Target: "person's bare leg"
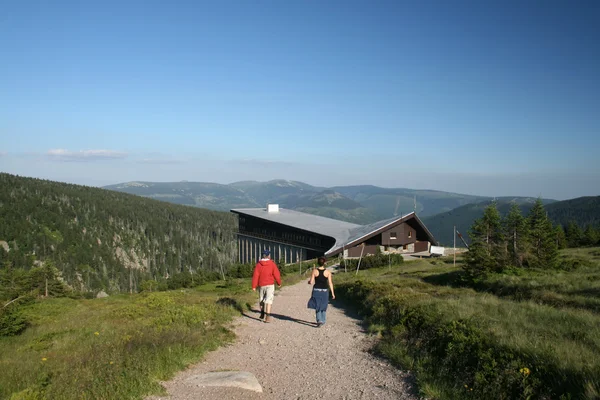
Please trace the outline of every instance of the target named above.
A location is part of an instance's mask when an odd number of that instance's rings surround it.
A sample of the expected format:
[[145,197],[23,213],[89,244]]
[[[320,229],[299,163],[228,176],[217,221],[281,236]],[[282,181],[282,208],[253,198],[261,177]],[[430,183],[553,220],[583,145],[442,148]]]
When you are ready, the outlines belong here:
[[266,311],[266,315],[265,322],[271,322],[271,308],[272,304],[266,304],[265,307]]

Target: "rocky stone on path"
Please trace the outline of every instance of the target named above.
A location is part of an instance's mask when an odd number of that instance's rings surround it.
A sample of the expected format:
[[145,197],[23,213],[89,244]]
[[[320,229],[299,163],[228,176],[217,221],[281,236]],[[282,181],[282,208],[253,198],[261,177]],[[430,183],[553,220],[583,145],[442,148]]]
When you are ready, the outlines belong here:
[[230,387],[235,387],[261,393],[263,392],[262,387],[255,376],[252,373],[243,371],[227,371],[225,372],[211,372],[203,374],[191,376],[185,380],[187,383],[199,387],[199,388],[211,386]]
[[110,296],[103,290],[99,292],[96,296],[96,298],[105,298]]

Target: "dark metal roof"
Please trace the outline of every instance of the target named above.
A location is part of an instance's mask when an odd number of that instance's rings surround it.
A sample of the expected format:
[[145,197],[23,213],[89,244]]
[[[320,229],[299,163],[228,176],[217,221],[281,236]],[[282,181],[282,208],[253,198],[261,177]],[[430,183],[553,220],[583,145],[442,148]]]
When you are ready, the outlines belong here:
[[347,222],[305,213],[287,209],[279,208],[279,212],[267,212],[267,208],[247,208],[245,209],[232,209],[231,212],[252,216],[291,227],[322,235],[331,237],[335,239],[335,244],[325,254],[330,255],[339,253],[343,248],[353,246],[395,225],[410,219],[414,217],[424,229],[434,244],[437,244],[433,236],[414,212],[406,215],[383,220],[367,225],[359,225]]
[[291,227],[315,233],[333,238],[337,241],[334,246],[343,243],[348,240],[351,230],[361,226],[356,224],[292,210],[280,208],[278,212],[267,212],[266,208],[248,208],[244,209],[232,209],[231,212],[248,215]]

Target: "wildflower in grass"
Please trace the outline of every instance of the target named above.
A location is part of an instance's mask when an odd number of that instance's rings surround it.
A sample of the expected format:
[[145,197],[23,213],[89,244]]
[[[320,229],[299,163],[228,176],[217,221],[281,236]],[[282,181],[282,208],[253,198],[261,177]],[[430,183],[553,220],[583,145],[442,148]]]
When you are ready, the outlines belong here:
[[47,358],[45,357],[43,358],[42,359],[43,362],[47,361]]
[[468,389],[468,385],[466,384],[463,386],[467,389]]
[[519,372],[524,376],[526,377],[530,375],[530,371],[531,372],[529,368],[525,367],[524,367],[519,370]]
[[100,333],[96,331],[95,333],[94,331],[94,335],[98,336]]
[[111,360],[109,364],[112,365],[115,363],[112,361]]

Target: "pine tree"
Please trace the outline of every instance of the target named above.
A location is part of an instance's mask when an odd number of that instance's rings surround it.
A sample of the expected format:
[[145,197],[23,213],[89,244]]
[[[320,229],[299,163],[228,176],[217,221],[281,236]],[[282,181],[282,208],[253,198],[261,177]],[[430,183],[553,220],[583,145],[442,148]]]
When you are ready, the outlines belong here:
[[527,251],[528,227],[526,219],[522,216],[520,208],[516,203],[513,203],[508,214],[503,222],[505,233],[509,262],[516,266],[522,266],[525,255]]
[[594,246],[598,243],[599,237],[599,233],[593,226],[589,225],[584,229],[583,236],[584,245],[589,246]]
[[555,266],[558,255],[558,250],[552,224],[545,210],[541,199],[537,199],[528,216],[529,233],[531,249],[527,262],[529,266],[537,268],[551,268]]
[[579,247],[583,244],[584,236],[583,232],[579,226],[575,222],[571,221],[568,225],[566,231],[567,243],[568,247],[572,248]]
[[464,268],[469,275],[473,277],[490,272],[496,272],[501,270],[506,264],[507,255],[500,215],[495,202],[494,202],[484,209],[484,214],[482,218],[475,221],[472,226],[469,233],[472,243],[466,255],[466,263]]
[[559,249],[563,249],[567,247],[567,241],[565,232],[562,226],[562,225],[559,224],[555,226],[554,233],[556,241],[557,247]]

